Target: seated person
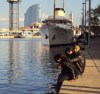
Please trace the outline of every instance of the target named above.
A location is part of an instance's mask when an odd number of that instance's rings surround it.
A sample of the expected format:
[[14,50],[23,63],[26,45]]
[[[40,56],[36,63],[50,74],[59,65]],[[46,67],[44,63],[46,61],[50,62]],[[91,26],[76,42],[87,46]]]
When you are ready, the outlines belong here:
[[85,63],[86,63],[84,55],[80,52],[80,46],[76,45],[75,45],[71,48],[67,48],[65,52],[67,58],[69,58],[70,62],[74,62],[73,63],[78,70],[80,72],[78,73],[82,75],[82,74],[84,71],[85,67]]
[[85,60],[84,56],[80,53],[80,47],[78,45],[74,45],[76,46],[73,46],[69,48],[66,49],[65,53],[66,55],[57,54],[54,58],[55,60],[58,64],[58,66],[61,66],[61,72],[58,77],[57,86],[57,92],[58,92],[60,88],[63,81],[66,80],[72,80],[78,78],[78,76],[83,74],[85,66]]
[[57,84],[57,88],[56,86],[57,92],[57,94],[58,94],[59,88],[60,90],[61,85],[64,80],[71,80],[76,79],[77,73],[76,75],[77,71],[76,69],[75,71],[75,66],[67,60],[66,56],[60,55],[62,54],[57,54],[54,58],[55,60],[58,64],[59,65],[61,66],[61,72],[58,77]]

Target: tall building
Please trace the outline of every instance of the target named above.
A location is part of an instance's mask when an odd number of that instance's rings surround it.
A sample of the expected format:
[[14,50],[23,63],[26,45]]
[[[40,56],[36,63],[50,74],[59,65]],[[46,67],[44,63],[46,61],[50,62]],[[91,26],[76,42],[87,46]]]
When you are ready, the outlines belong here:
[[41,22],[41,5],[40,4],[37,4],[30,6],[27,10],[25,14],[24,26],[31,26],[35,23]]

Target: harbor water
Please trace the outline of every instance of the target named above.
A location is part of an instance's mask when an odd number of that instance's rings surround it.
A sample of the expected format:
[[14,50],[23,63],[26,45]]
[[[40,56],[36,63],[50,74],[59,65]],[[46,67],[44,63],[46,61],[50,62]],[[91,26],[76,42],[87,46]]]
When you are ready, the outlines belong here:
[[22,38],[18,39],[0,39],[0,94],[51,94],[49,93],[54,91],[54,89],[53,88],[56,83],[59,71],[60,70],[55,67],[56,65],[53,59],[53,54],[55,54],[56,53],[52,53],[52,49],[50,52],[50,48],[41,44],[41,39],[25,39]]

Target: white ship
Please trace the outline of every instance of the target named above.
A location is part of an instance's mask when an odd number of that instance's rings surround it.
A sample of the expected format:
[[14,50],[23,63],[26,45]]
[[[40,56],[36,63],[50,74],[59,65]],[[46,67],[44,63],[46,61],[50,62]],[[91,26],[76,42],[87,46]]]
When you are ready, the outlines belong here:
[[41,28],[40,29],[42,39],[42,43],[48,45],[52,46],[55,45],[64,45],[71,44],[73,41],[74,31],[72,29],[72,22],[70,20],[66,19],[65,14],[64,8],[55,8],[55,1],[54,3],[54,17],[50,17],[43,21],[43,24]]

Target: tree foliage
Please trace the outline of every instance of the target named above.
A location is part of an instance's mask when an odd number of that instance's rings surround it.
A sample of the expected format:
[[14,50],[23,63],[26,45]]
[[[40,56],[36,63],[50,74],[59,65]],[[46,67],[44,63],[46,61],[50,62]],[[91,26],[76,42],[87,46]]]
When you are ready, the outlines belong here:
[[98,7],[94,9],[94,13],[98,15],[99,17],[100,15],[100,4]]
[[[97,8],[94,9],[91,9],[91,17],[90,16],[91,24],[92,26],[97,26],[100,25],[100,20],[99,17],[100,17],[100,5]],[[89,11],[87,11],[87,14],[89,13]],[[88,22],[88,19],[87,19]],[[88,16],[88,15],[87,15]],[[89,17],[88,17],[89,18]]]

